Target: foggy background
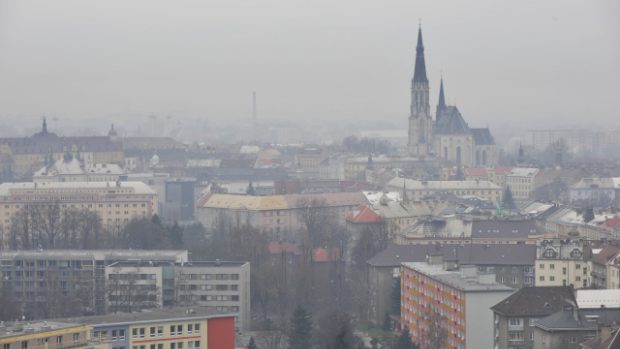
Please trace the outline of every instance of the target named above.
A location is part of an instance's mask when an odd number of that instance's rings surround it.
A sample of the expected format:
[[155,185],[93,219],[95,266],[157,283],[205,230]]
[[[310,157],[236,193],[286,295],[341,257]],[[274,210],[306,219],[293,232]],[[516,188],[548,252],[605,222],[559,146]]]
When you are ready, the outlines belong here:
[[183,128],[198,123],[204,128],[214,123],[251,123],[252,91],[257,91],[259,121],[301,124],[320,121],[335,128],[401,128],[406,133],[416,33],[421,18],[433,114],[442,70],[449,104],[457,104],[471,127],[490,126],[498,139],[532,127],[618,127],[620,118],[617,106],[620,90],[620,2],[614,0],[593,1],[423,1],[243,0],[170,1],[0,0],[0,123],[4,135],[38,128],[42,114],[54,119],[56,129],[93,129],[103,133],[113,121],[128,129],[146,123],[148,114],[156,114]]

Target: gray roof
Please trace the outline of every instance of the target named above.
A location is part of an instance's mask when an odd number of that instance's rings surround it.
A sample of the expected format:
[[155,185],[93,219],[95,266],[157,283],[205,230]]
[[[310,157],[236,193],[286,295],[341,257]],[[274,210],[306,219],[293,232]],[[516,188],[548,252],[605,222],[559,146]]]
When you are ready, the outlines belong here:
[[480,274],[470,275],[465,275],[459,271],[453,271],[445,270],[442,265],[431,264],[424,262],[415,262],[411,263],[402,263],[403,267],[411,269],[417,272],[428,276],[433,279],[462,291],[469,292],[511,292],[514,290],[507,286],[494,281],[494,276],[492,282],[485,282],[479,279]]
[[434,131],[439,134],[469,134],[470,132],[469,126],[467,124],[456,106],[447,106],[443,111],[435,126]]
[[491,310],[508,317],[542,317],[550,315],[562,310],[566,306],[576,305],[573,289],[567,286],[552,286],[550,287],[525,287],[521,289],[492,307]]
[[31,335],[34,333],[42,333],[50,331],[56,331],[62,329],[68,329],[74,327],[80,327],[84,324],[61,322],[48,321],[30,322],[25,322],[12,322],[4,323],[0,328],[0,339],[8,338],[26,335]]
[[490,128],[471,128],[470,130],[472,134],[474,141],[476,145],[495,145],[495,141],[489,129]]
[[479,220],[473,222],[472,227],[472,233],[471,231],[472,238],[518,238],[527,239],[529,235],[538,233],[538,229],[534,220]]
[[459,264],[466,265],[534,265],[536,254],[536,246],[519,244],[515,245],[497,245],[469,244],[465,245],[453,244],[444,244],[440,246],[434,245],[399,245],[391,244],[384,250],[380,252],[366,262],[370,265],[377,267],[396,267],[405,262],[425,262],[426,256],[432,253],[440,252],[445,259],[450,259],[454,260],[455,254]]
[[571,309],[565,309],[543,318],[536,321],[535,326],[540,329],[547,332],[564,331],[597,331],[600,325],[607,326],[620,323],[620,308],[611,309],[609,308],[600,308],[596,309],[580,309],[575,312]]
[[170,319],[199,319],[225,317],[235,316],[235,313],[225,314],[220,314],[214,309],[206,307],[192,307],[188,308],[182,307],[168,308],[144,310],[140,312],[128,313],[118,313],[103,315],[68,318],[58,320],[61,321],[94,326],[130,324],[147,323],[147,324],[167,321]]

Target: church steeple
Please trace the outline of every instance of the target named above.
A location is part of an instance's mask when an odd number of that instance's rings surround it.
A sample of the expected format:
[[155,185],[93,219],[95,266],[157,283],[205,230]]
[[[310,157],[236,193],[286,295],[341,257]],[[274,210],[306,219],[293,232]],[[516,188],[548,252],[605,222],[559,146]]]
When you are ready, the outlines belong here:
[[413,81],[415,83],[417,82],[428,83],[426,72],[425,64],[424,49],[422,35],[421,26],[418,32],[417,44],[416,49],[416,57],[414,74]]
[[426,72],[422,34],[421,26],[418,31],[414,72],[411,87],[411,103],[409,121],[408,148],[410,155],[423,158],[429,155],[432,151],[432,118],[430,113],[429,92],[429,84]]
[[444,112],[446,108],[445,97],[443,81],[443,78],[441,78],[440,85],[439,100],[437,105],[436,114],[436,120],[438,123],[442,116],[443,110]]
[[43,117],[42,128],[41,134],[44,135],[48,133],[47,128],[47,124],[46,119],[47,118]]

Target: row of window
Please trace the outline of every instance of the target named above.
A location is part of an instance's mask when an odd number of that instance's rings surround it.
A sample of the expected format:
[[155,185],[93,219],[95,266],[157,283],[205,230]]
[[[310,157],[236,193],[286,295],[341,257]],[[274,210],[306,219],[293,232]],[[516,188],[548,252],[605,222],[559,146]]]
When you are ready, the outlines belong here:
[[[185,326],[182,324],[169,326],[169,335],[173,336],[178,335],[183,335],[184,327],[187,334],[191,334],[200,333],[200,323],[192,323]],[[148,328],[149,336],[150,338],[159,337],[163,337],[164,331],[164,326],[154,326]],[[140,328],[132,328],[132,339],[142,338],[146,337],[147,328],[144,327]]]

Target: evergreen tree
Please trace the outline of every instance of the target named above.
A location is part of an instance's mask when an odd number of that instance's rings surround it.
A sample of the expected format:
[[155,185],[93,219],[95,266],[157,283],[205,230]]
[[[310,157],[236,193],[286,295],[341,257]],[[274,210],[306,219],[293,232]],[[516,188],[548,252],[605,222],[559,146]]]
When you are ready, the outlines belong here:
[[398,339],[394,348],[395,349],[419,349],[419,345],[418,347],[411,339],[411,337],[408,329],[406,327],[405,329],[401,334]]
[[291,328],[289,334],[289,342],[288,349],[311,349],[312,329],[312,316],[303,307],[299,306],[294,311],[291,320]]
[[248,349],[258,349],[258,347],[257,347],[253,338],[254,337],[250,337],[250,339],[248,343]]
[[585,223],[587,223],[591,221],[595,218],[594,211],[592,207],[587,207],[583,213],[583,218]]
[[395,280],[392,291],[391,296],[391,314],[398,316],[400,316],[401,310],[401,282],[400,278],[399,278]]
[[513,197],[512,192],[509,186],[507,186],[504,192],[502,203],[504,208],[510,210],[516,209],[516,206]]

